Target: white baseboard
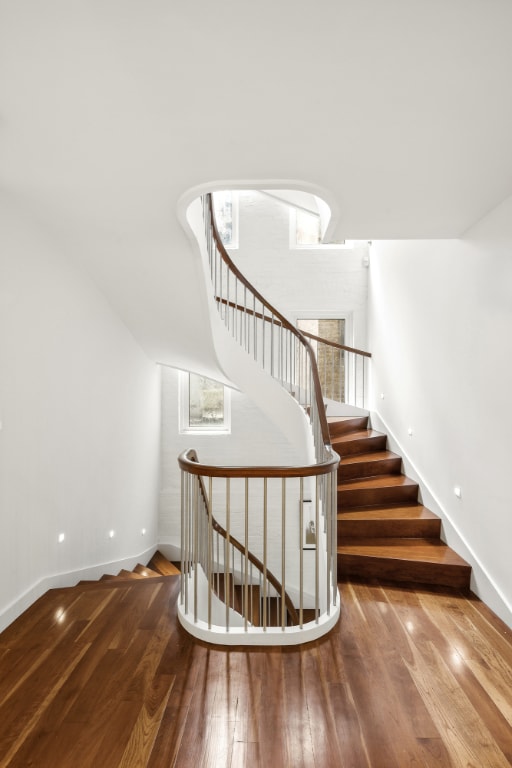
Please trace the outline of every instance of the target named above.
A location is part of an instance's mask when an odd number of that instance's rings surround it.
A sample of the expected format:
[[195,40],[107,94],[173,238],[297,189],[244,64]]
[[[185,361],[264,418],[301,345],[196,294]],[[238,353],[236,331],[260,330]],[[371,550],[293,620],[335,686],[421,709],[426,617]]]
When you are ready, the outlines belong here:
[[479,559],[470,545],[453,521],[427,482],[418,470],[381,415],[376,411],[372,411],[370,417],[371,424],[373,429],[384,432],[388,435],[388,446],[390,450],[402,456],[405,474],[413,480],[419,483],[422,504],[440,517],[442,522],[442,540],[451,547],[472,566],[471,585],[471,590],[497,614],[508,626],[512,629],[512,606],[489,574],[485,566]]

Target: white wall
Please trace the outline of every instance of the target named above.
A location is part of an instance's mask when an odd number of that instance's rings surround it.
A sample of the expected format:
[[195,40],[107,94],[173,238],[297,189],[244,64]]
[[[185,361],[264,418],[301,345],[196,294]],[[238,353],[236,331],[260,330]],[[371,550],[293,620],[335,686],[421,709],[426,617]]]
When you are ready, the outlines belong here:
[[[74,584],[79,577],[98,576],[112,564],[142,558],[156,546],[159,457],[159,380],[157,366],[149,361],[89,278],[58,253],[57,245],[31,221],[5,209],[0,214],[0,440],[0,502],[2,529],[0,540],[0,622],[2,627],[50,586]],[[60,531],[67,536],[62,544],[56,543]],[[107,536],[110,528],[116,531],[113,540]]]
[[263,192],[242,189],[238,193],[239,199],[239,229],[240,249],[230,251],[230,255],[241,270],[270,303],[292,322],[301,317],[334,317],[346,314],[349,318],[347,343],[366,350],[367,322],[367,294],[368,270],[363,266],[363,261],[368,252],[367,242],[354,242],[351,248],[310,248],[290,249],[290,206]]
[[[370,347],[373,357],[374,422],[391,430],[409,464],[424,482],[424,495],[439,506],[447,541],[473,565],[473,589],[506,621],[512,625],[512,572],[511,561],[512,523],[512,487],[510,483],[512,416],[509,397],[512,390],[512,196],[470,230],[462,240],[376,242],[372,248],[370,271]],[[463,497],[456,499],[453,487],[460,486]]]

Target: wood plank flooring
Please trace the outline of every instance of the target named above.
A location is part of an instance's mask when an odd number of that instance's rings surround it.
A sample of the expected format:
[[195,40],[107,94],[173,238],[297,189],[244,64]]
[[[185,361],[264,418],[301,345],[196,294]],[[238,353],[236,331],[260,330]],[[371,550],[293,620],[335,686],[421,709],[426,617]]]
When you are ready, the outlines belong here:
[[324,638],[301,647],[257,649],[211,647],[190,637],[178,623],[176,611],[180,577],[172,576],[92,584],[48,592],[0,636],[0,767],[5,768],[172,768],[258,768],[375,768],[448,767],[499,768],[512,765],[512,632],[472,595],[373,582],[341,583],[342,617],[335,629]]

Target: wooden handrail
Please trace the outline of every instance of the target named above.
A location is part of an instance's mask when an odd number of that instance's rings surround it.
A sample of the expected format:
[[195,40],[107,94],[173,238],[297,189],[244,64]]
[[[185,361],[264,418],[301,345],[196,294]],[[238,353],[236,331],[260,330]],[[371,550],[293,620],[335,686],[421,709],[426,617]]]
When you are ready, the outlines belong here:
[[178,462],[181,469],[191,474],[210,477],[235,478],[242,478],[246,477],[255,478],[271,477],[276,478],[289,478],[308,477],[322,475],[335,468],[339,462],[340,456],[329,447],[330,458],[326,461],[309,465],[297,466],[220,466],[201,464],[197,462],[197,455],[193,449],[182,452],[178,458]]
[[[279,326],[283,325],[280,320],[273,320],[272,318],[250,309],[240,304],[230,301],[219,296],[215,296],[215,300],[220,303],[233,309],[244,312],[247,314],[263,320],[269,323],[273,323]],[[301,329],[300,333],[304,336],[332,347],[370,358],[372,356],[370,352],[365,351],[345,345],[336,343],[322,337],[317,336]]]
[[370,352],[364,351],[359,349],[336,343],[321,337],[315,335],[305,331],[301,331],[303,335],[318,342],[320,342],[324,344],[338,349],[343,350],[366,357],[371,358],[372,356]]
[[[246,549],[237,539],[227,532],[213,516],[202,477],[200,475],[199,480],[202,495],[207,511],[207,516],[212,520],[212,528],[245,557],[246,557],[269,582],[279,595],[283,593],[282,585],[274,575],[251,551]],[[290,617],[295,625],[299,624],[299,618],[296,610],[287,592],[284,590],[284,598],[286,607]],[[186,452],[186,458],[189,463],[197,463],[198,467],[203,467],[199,464],[197,453],[192,449]],[[204,474],[195,472],[192,474]]]
[[222,259],[229,269],[235,276],[269,312],[280,320],[282,326],[298,338],[305,348],[309,357],[315,397],[318,407],[318,413],[323,443],[326,448],[330,448],[330,437],[327,419],[323,403],[322,389],[318,372],[315,355],[311,346],[304,334],[291,323],[274,307],[269,303],[240,271],[231,259],[225,248],[217,229],[214,213],[212,193],[206,195],[208,203],[207,207],[210,215],[210,223],[215,242]]

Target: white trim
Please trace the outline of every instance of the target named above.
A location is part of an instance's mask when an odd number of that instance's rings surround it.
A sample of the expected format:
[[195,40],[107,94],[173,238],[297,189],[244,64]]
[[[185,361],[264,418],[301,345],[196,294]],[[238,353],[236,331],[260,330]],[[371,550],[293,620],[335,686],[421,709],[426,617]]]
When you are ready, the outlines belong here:
[[452,547],[472,565],[471,583],[471,590],[497,614],[508,626],[512,629],[512,606],[460,531],[430,486],[425,480],[380,414],[372,409],[370,418],[373,429],[385,432],[388,436],[389,449],[402,455],[404,470],[409,477],[419,483],[422,503],[441,518],[443,526],[443,540]]

